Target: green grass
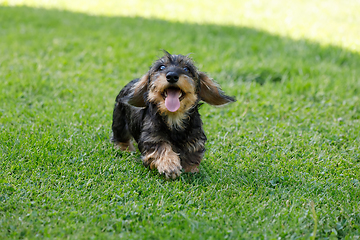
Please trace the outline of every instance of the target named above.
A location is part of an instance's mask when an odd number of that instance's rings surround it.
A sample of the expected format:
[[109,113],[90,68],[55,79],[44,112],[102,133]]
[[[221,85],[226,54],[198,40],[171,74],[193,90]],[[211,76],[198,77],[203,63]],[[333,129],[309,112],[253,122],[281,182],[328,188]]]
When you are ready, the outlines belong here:
[[[161,19],[123,16],[114,14],[107,16],[40,8],[0,6],[0,232],[0,239],[33,239],[38,238],[57,239],[170,239],[265,239],[290,238],[310,239],[316,231],[316,239],[337,238],[357,239],[360,235],[360,60],[358,43],[360,32],[351,32],[338,44],[338,35],[323,41],[321,32],[313,37],[295,38],[297,30],[288,35],[264,30],[250,23],[246,26],[202,21],[177,22]],[[237,102],[221,109],[203,105],[201,113],[208,139],[206,153],[198,175],[184,174],[177,180],[169,181],[142,166],[138,154],[123,153],[113,149],[109,139],[113,104],[118,91],[130,80],[145,73],[152,62],[163,53],[159,49],[165,49],[172,53],[191,53],[199,68],[217,80],[228,94],[236,96]],[[338,24],[344,24],[344,29],[351,29],[353,25],[340,18]],[[356,12],[348,11],[353,14],[345,18],[358,20]],[[277,26],[269,24],[269,30]]]
[[250,1],[240,0],[222,0],[221,2],[200,0],[196,1],[190,0],[175,1],[161,0],[135,0],[131,1],[111,0],[78,0],[74,1],[66,0],[0,0],[0,4],[12,6],[21,5],[54,9],[62,9],[95,15],[112,16],[133,16],[162,19],[174,22],[226,25],[248,27],[295,39],[308,39],[323,44],[335,44],[344,48],[359,52],[360,46],[359,30],[360,18],[358,12],[360,8],[360,1],[356,0],[349,1],[333,0],[319,0],[315,2],[310,0],[294,0],[290,1],[278,0],[267,1],[263,0]]

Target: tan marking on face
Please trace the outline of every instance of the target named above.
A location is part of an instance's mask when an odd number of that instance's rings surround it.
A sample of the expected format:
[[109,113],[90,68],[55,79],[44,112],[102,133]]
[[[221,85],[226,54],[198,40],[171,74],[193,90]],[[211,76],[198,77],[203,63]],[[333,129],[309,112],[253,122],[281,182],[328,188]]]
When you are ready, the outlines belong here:
[[173,151],[171,145],[167,143],[163,143],[152,152],[146,154],[143,158],[143,160],[144,164],[150,166],[150,169],[157,169],[160,174],[165,174],[166,178],[170,178],[174,179],[180,175],[182,167],[181,166],[179,155]]
[[162,94],[168,85],[168,83],[164,74],[157,73],[153,75],[152,74],[149,86],[148,95],[148,101],[155,104],[159,105],[159,103],[163,101],[165,104],[165,100],[163,98]]
[[[183,121],[188,117],[187,114],[190,109],[194,106],[197,100],[196,88],[195,83],[192,78],[185,75],[180,75],[178,82],[175,84],[169,84],[164,73],[155,73],[151,78],[151,82],[149,86],[148,101],[157,104],[158,109],[160,114],[166,117],[166,120],[169,127],[174,128],[183,129]],[[165,100],[163,94],[166,89],[171,86],[180,88],[185,95],[180,98],[180,108],[175,112],[171,112],[166,108],[165,104]]]

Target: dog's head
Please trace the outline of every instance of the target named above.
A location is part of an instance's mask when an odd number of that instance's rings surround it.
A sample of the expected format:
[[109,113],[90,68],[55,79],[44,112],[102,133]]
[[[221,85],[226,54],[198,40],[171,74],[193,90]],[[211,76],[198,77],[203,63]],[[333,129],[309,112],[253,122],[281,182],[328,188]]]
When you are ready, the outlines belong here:
[[181,128],[183,120],[187,117],[190,110],[197,106],[200,100],[212,105],[222,105],[236,101],[233,97],[229,97],[223,93],[219,85],[210,78],[204,72],[199,72],[193,62],[189,57],[181,55],[172,55],[165,51],[165,55],[154,63],[148,72],[136,83],[132,89],[132,96],[127,100],[128,104],[138,107],[145,107],[150,103],[155,104],[160,114],[165,117],[168,123],[172,127]]

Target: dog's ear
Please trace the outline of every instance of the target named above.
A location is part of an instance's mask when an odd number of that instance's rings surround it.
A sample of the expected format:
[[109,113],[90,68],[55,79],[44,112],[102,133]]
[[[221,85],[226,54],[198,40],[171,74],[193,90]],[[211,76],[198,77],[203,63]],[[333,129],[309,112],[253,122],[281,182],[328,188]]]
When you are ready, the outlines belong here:
[[133,106],[138,107],[146,107],[146,103],[144,97],[146,96],[144,96],[147,91],[149,78],[149,74],[148,73],[146,74],[138,80],[138,82],[134,85],[132,89],[132,94],[131,92],[130,97],[127,101],[127,103]]
[[223,105],[229,103],[234,102],[237,100],[233,97],[227,96],[221,89],[219,85],[205,74],[205,73],[201,72],[199,73],[200,83],[200,96],[201,100],[211,105]]

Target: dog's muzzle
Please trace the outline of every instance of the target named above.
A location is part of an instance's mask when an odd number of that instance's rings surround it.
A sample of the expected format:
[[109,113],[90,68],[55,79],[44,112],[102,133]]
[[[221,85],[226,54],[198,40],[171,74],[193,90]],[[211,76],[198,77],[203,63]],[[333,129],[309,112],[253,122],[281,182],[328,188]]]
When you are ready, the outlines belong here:
[[176,83],[179,79],[179,75],[175,72],[169,72],[166,74],[166,78],[169,83]]

